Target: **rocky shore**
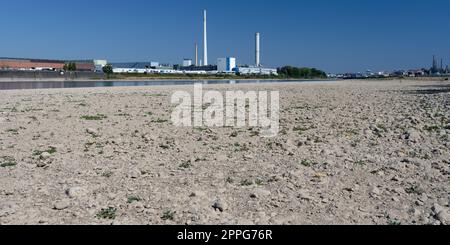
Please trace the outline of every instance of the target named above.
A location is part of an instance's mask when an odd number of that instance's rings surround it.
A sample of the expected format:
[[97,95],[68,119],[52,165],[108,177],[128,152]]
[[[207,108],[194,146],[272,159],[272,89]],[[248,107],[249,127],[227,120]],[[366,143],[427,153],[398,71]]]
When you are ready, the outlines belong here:
[[190,86],[0,91],[0,224],[251,224],[367,224],[396,225],[401,224],[450,225],[450,83],[446,81],[395,80],[391,81],[342,81],[334,83],[211,85],[204,88],[218,90],[280,90],[281,114],[281,134],[274,138],[260,138],[256,128],[178,128],[171,125],[170,116],[174,106],[170,104],[171,93],[180,90],[193,90]]

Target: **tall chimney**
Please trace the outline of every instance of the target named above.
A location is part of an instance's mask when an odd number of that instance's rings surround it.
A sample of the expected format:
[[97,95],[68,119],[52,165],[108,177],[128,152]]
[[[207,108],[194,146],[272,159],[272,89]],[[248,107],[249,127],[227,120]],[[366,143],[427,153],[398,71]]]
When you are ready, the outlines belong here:
[[255,54],[255,59],[256,67],[260,67],[261,66],[260,59],[260,33],[256,33],[255,42],[256,40],[255,49],[256,47]]
[[204,41],[203,39],[204,44],[204,48],[203,53],[204,51],[203,65],[206,66],[208,65],[208,54],[207,37],[207,12],[208,11],[204,10]]
[[198,45],[199,44],[195,43],[195,66],[199,66],[198,61]]
[[436,66],[436,62],[435,55],[433,55],[433,60],[432,69],[434,73],[436,69],[437,64]]

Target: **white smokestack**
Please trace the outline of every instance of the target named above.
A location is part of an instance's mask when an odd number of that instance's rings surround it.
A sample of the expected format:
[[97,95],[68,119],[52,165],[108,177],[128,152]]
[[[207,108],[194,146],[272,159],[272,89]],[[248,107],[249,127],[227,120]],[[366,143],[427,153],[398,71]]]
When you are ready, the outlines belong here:
[[195,43],[195,66],[198,66],[199,65],[198,60],[198,45],[199,44]]
[[260,59],[260,33],[256,33],[255,38],[256,43],[255,48],[256,48],[255,55],[256,56],[255,59],[256,66],[259,67],[261,66]]
[[208,54],[207,37],[207,12],[208,11],[204,10],[204,52],[203,65],[206,66],[208,65]]

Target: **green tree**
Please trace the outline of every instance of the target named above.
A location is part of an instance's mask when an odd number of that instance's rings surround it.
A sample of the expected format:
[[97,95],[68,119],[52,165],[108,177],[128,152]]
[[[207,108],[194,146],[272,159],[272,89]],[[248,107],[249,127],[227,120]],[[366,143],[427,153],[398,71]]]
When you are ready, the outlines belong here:
[[112,65],[108,64],[106,65],[102,68],[102,69],[105,74],[109,75],[113,74],[113,69]]
[[327,77],[326,73],[320,70],[313,68],[300,68],[289,66],[285,66],[278,69],[279,76],[280,75],[286,78],[305,79],[314,79],[321,78],[319,79],[325,78]]
[[68,62],[70,63],[66,63],[63,68],[65,71],[76,71],[77,69],[76,64],[72,62]]

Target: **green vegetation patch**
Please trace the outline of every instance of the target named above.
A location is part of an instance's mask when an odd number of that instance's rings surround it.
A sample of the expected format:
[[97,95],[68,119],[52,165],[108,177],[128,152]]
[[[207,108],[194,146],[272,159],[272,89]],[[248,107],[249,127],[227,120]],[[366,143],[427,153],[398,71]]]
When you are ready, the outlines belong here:
[[33,151],[33,156],[39,156],[43,154],[45,152],[49,153],[50,154],[55,154],[57,151],[57,149],[53,147],[49,147],[49,149],[45,150],[37,150]]
[[141,201],[141,198],[140,198],[136,196],[129,196],[127,199],[127,203],[129,204],[133,204],[132,203]]
[[161,215],[161,219],[166,221],[169,220],[174,220],[174,219],[176,212],[174,212],[169,210],[165,212],[164,212],[162,216]]
[[99,121],[107,118],[107,116],[102,114],[99,114],[95,115],[85,115],[80,118],[86,120],[91,121]]
[[300,164],[306,167],[310,167],[316,165],[317,165],[317,163],[311,160],[305,159],[301,161]]
[[100,219],[108,219],[112,220],[116,218],[117,216],[116,214],[117,210],[116,208],[110,207],[109,208],[103,209],[97,213],[96,217]]
[[14,158],[10,157],[3,157],[1,158],[0,159],[0,167],[2,168],[13,167],[17,165],[17,163]]

